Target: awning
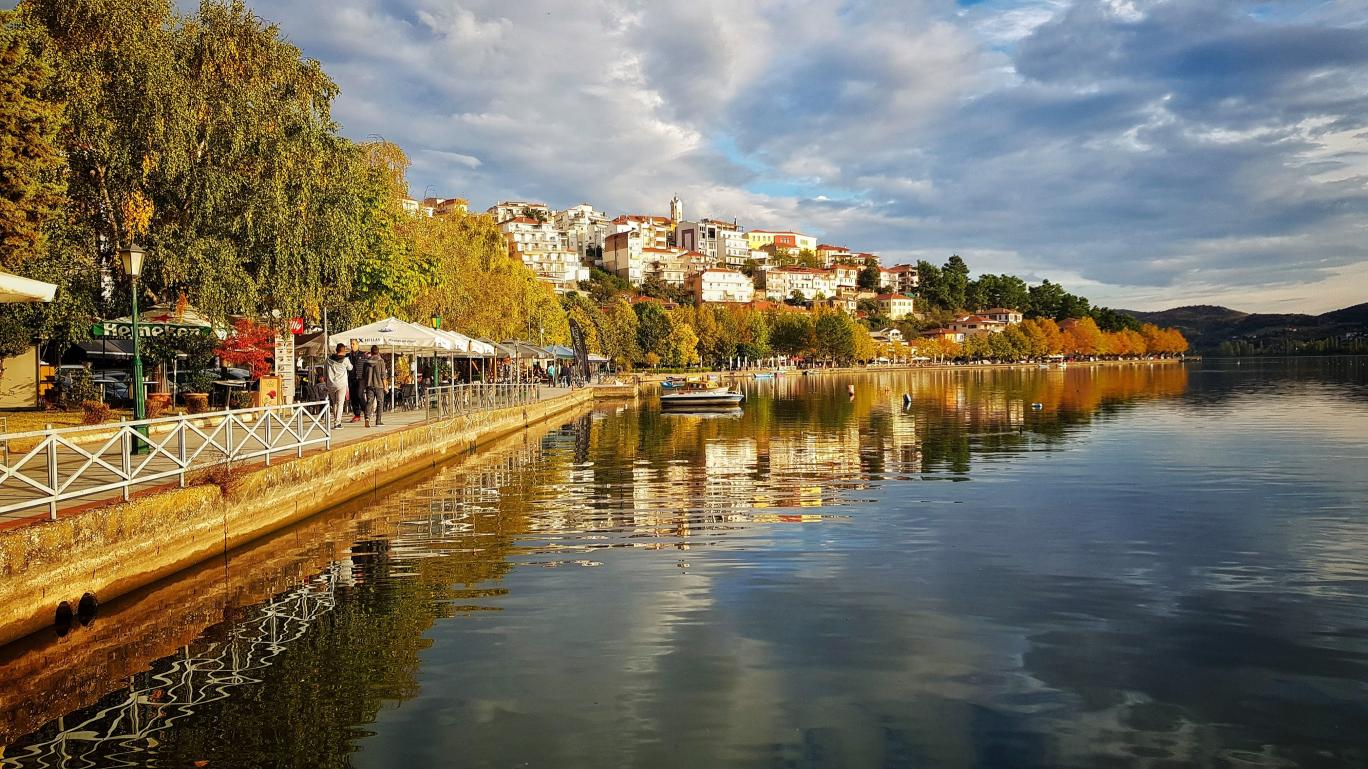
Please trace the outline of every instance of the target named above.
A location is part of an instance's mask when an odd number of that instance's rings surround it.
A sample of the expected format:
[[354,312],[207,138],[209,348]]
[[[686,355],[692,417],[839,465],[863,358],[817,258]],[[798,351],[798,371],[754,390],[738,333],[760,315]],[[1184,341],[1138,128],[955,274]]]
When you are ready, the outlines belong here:
[[526,342],[514,340],[506,340],[501,343],[504,347],[510,348],[516,351],[516,358],[524,360],[548,360],[554,357],[550,352],[543,348]]
[[550,345],[545,348],[556,358],[563,359],[575,359],[575,352],[568,347],[561,345]]
[[0,303],[44,303],[53,301],[57,287],[56,285],[0,271]]

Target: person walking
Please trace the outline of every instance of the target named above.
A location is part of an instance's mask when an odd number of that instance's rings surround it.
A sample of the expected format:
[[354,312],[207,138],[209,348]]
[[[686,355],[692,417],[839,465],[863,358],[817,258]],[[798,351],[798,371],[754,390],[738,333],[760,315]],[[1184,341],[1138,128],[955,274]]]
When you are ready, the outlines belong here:
[[351,364],[350,375],[350,400],[353,417],[350,421],[354,423],[361,421],[366,409],[366,397],[364,381],[364,367],[366,356],[362,351],[358,340],[351,339],[349,360]]
[[334,354],[328,356],[324,369],[327,396],[334,419],[334,428],[342,427],[343,422],[343,412],[347,398],[353,365],[346,353],[347,349],[346,345],[338,343]]
[[380,354],[378,346],[373,345],[365,361],[364,376],[365,398],[365,426],[369,427],[371,423],[370,414],[374,408],[376,426],[380,426],[382,422],[381,418],[384,405],[384,394],[388,372],[383,358]]

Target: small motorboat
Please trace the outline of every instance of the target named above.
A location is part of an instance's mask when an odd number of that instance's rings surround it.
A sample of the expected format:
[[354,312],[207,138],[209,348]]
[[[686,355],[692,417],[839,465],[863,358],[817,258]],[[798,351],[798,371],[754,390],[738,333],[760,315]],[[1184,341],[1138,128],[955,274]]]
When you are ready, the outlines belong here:
[[679,407],[690,408],[708,406],[734,406],[745,400],[742,393],[732,391],[728,387],[696,382],[686,382],[678,385],[660,396],[661,407],[674,408]]
[[775,372],[758,372],[753,375],[753,378],[757,380],[768,379],[775,379]]

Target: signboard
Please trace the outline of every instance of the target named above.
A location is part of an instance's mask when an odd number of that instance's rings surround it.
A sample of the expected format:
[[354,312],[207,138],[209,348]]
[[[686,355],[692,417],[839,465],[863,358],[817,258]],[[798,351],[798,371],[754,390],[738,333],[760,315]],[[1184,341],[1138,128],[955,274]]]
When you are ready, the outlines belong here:
[[279,392],[277,403],[294,403],[296,369],[294,336],[288,333],[277,333],[275,341],[274,360]]
[[[144,339],[153,337],[168,336],[194,336],[199,335],[208,336],[213,334],[213,328],[206,326],[198,326],[167,324],[157,324],[139,323],[139,337]],[[132,339],[132,324],[115,321],[103,321],[92,325],[92,335],[96,337],[127,340]]]
[[301,317],[294,317],[290,319],[290,333],[296,335],[304,333],[305,329],[304,319]]

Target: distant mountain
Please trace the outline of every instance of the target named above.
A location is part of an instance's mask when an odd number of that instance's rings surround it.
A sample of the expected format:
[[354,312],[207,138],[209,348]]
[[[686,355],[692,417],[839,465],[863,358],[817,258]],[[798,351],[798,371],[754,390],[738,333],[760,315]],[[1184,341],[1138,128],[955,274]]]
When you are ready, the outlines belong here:
[[1260,342],[1275,339],[1309,340],[1368,333],[1368,302],[1319,315],[1246,313],[1220,306],[1204,305],[1184,306],[1156,312],[1117,310],[1143,321],[1165,327],[1175,327],[1182,331],[1195,350],[1212,350],[1224,341],[1237,340]]

